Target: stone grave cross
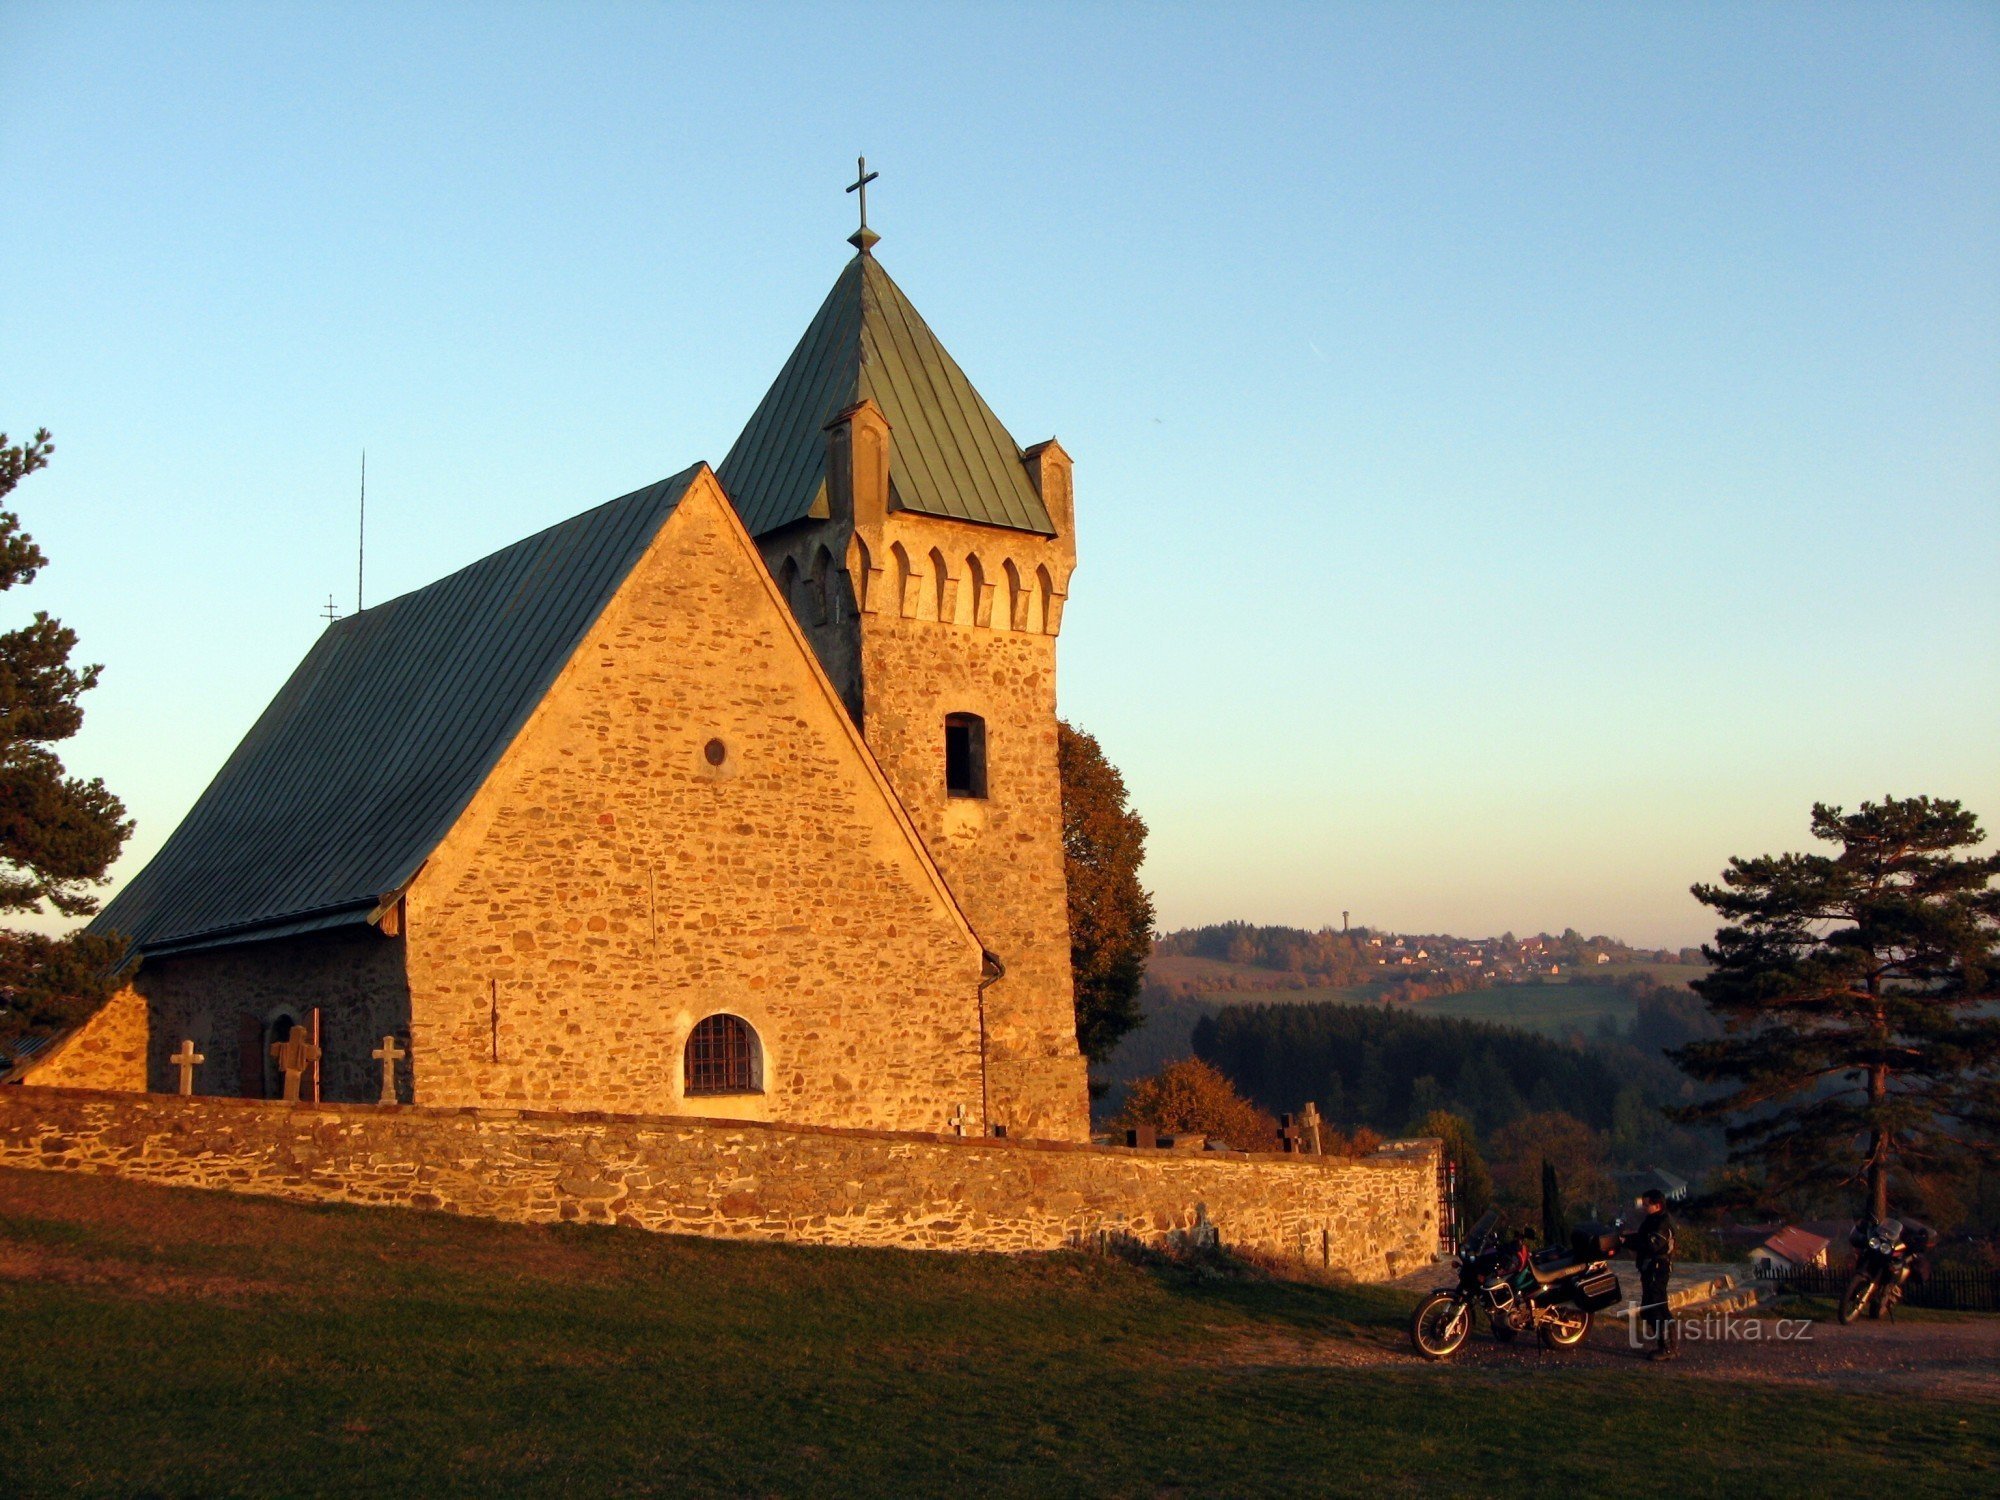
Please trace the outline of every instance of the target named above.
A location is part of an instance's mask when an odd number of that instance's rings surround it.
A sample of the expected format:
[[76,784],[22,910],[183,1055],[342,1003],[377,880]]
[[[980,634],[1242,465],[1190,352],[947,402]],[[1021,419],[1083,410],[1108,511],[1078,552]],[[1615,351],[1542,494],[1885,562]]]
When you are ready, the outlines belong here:
[[391,1034],[383,1037],[381,1046],[371,1052],[371,1056],[382,1064],[382,1080],[379,1104],[392,1106],[397,1104],[395,1077],[396,1062],[408,1056],[407,1050],[398,1048],[395,1037]]
[[956,1136],[963,1137],[967,1134],[967,1120],[965,1106],[961,1103],[956,1108],[954,1113],[947,1122],[954,1129]]
[[191,1039],[183,1039],[178,1051],[167,1060],[179,1070],[180,1076],[178,1093],[183,1096],[191,1096],[193,1092],[193,1072],[195,1067],[205,1061],[205,1055],[195,1051]]
[[1304,1151],[1305,1132],[1292,1113],[1285,1113],[1280,1116],[1280,1134],[1282,1149],[1287,1155]]
[[321,1049],[311,1042],[309,1035],[303,1026],[295,1026],[289,1037],[284,1041],[271,1044],[270,1051],[283,1075],[283,1101],[294,1103],[299,1102],[301,1080],[308,1068],[321,1057]]
[[1303,1107],[1300,1116],[1300,1124],[1305,1134],[1305,1141],[1309,1141],[1311,1154],[1323,1154],[1321,1127],[1322,1121],[1314,1101],[1308,1101]]

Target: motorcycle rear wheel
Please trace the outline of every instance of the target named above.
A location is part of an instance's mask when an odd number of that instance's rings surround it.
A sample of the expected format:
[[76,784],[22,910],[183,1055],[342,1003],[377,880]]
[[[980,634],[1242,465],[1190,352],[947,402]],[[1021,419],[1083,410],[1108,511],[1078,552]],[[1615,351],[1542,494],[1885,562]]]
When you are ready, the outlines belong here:
[[1544,1321],[1539,1324],[1538,1334],[1544,1346],[1553,1350],[1572,1348],[1583,1342],[1591,1327],[1592,1315],[1588,1310],[1571,1308],[1550,1309]]
[[1470,1332],[1473,1320],[1471,1307],[1450,1290],[1440,1290],[1432,1293],[1419,1304],[1412,1318],[1411,1340],[1418,1353],[1427,1359],[1440,1360],[1450,1357],[1463,1345]]
[[1843,1325],[1850,1324],[1858,1318],[1865,1307],[1869,1305],[1873,1288],[1873,1278],[1858,1273],[1850,1279],[1843,1293],[1838,1311],[1838,1321]]

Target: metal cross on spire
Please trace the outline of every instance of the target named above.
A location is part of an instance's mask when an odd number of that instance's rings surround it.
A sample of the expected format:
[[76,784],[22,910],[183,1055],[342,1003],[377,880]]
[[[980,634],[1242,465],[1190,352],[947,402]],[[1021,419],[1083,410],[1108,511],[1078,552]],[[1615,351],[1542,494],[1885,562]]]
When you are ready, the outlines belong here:
[[857,157],[857,181],[846,188],[846,192],[859,194],[860,227],[848,240],[863,253],[868,253],[881,237],[869,228],[866,217],[866,186],[880,176],[879,172],[869,172],[866,167],[865,157]]

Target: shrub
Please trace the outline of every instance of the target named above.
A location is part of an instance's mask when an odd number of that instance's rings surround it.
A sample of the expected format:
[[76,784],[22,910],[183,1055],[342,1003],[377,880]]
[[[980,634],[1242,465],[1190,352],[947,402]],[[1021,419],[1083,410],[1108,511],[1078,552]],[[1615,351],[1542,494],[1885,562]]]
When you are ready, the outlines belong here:
[[1281,1145],[1275,1118],[1241,1097],[1221,1071],[1204,1062],[1191,1058],[1172,1063],[1157,1073],[1131,1085],[1116,1125],[1127,1128],[1146,1124],[1167,1133],[1204,1133],[1240,1151],[1277,1151]]

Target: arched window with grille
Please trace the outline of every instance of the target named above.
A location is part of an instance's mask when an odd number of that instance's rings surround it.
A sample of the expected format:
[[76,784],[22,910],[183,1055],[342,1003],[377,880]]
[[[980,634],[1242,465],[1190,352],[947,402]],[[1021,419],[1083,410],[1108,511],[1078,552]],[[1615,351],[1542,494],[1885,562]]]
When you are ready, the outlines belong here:
[[762,1050],[754,1029],[743,1018],[725,1013],[708,1016],[695,1025],[686,1045],[684,1063],[685,1093],[689,1096],[752,1093],[762,1092]]

